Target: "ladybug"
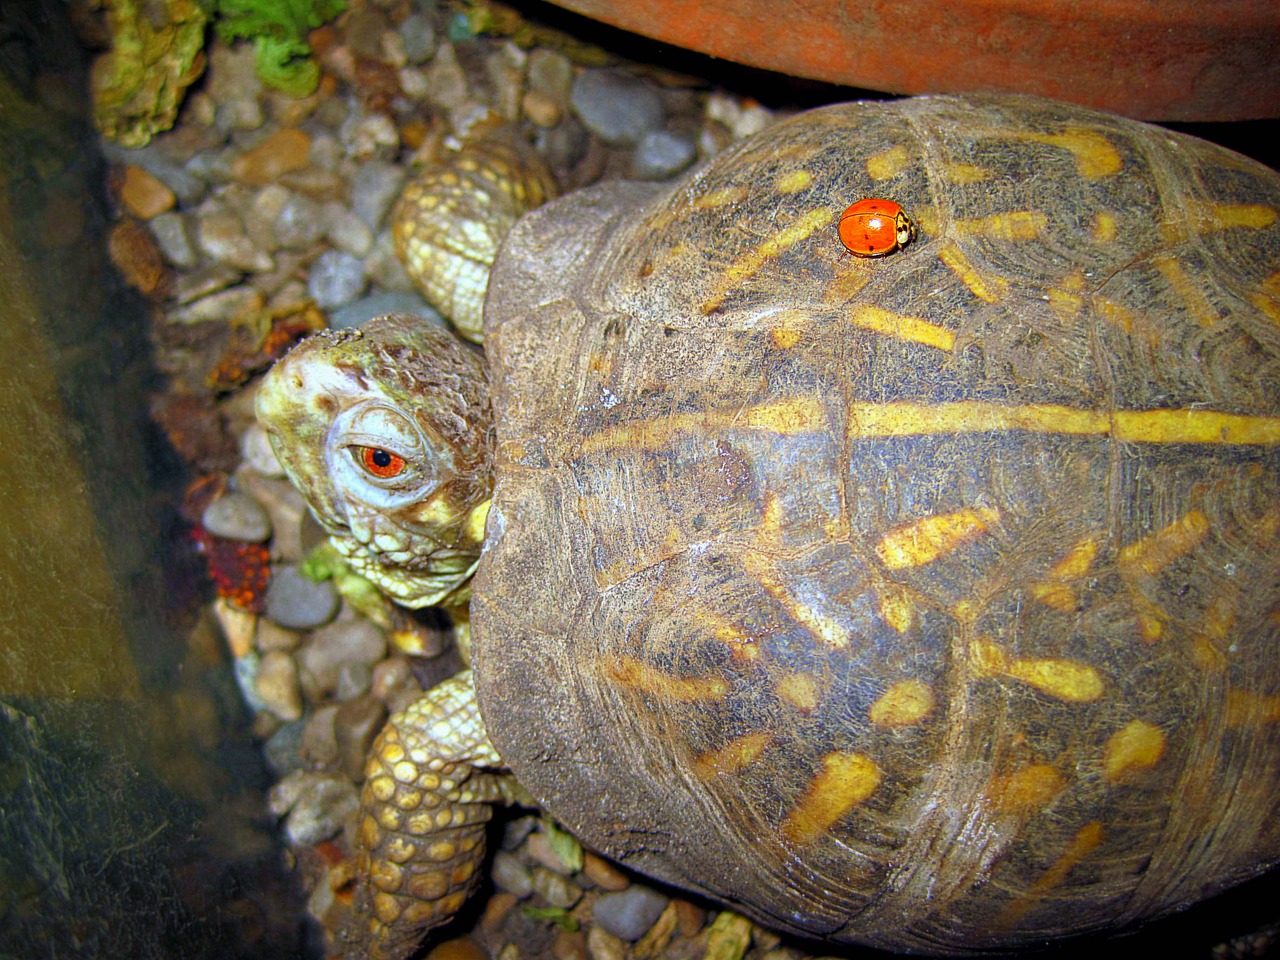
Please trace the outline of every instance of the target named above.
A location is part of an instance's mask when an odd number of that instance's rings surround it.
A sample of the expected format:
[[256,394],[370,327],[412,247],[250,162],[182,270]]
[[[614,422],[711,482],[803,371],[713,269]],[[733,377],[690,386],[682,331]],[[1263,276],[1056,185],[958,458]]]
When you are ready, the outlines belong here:
[[880,257],[891,253],[908,244],[915,238],[917,230],[916,225],[895,201],[875,198],[863,198],[851,204],[841,216],[838,225],[838,235],[849,252],[860,257]]

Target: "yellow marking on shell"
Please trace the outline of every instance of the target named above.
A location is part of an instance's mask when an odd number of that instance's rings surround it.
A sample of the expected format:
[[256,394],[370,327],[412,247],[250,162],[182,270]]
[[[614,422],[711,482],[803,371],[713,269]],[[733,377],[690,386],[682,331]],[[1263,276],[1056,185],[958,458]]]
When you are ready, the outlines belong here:
[[1122,157],[1110,140],[1098,131],[1068,127],[1060,134],[1019,134],[1018,138],[1062,148],[1071,152],[1074,158],[1078,174],[1087,179],[1101,179],[1117,174],[1123,167]]
[[1103,769],[1108,780],[1114,784],[1133,772],[1149,769],[1159,761],[1165,749],[1165,736],[1161,730],[1153,725],[1140,720],[1132,720],[1108,739],[1103,754]]
[[992,508],[965,509],[949,513],[930,515],[892,529],[883,535],[875,549],[882,562],[891,569],[922,566],[951,553],[981,536],[999,519],[999,512]]
[[1111,436],[1120,441],[1139,443],[1194,443],[1240,445],[1268,445],[1280,443],[1280,417],[1258,417],[1198,409],[1165,409],[1106,412],[1048,404],[1004,405],[980,401],[959,401],[937,404],[855,402],[850,405],[849,435],[851,439],[1023,430],[1036,433]]
[[895,313],[869,304],[861,304],[854,309],[851,319],[854,325],[881,334],[947,351],[954,349],[955,332],[920,318]]
[[1209,301],[1202,288],[1194,283],[1180,262],[1174,257],[1162,252],[1153,258],[1155,265],[1193,316],[1202,327],[1211,327],[1221,320],[1221,316]]
[[808,714],[817,707],[820,696],[820,689],[817,680],[809,674],[793,673],[781,678],[775,688],[778,697],[802,713]]
[[1256,727],[1266,724],[1280,722],[1280,695],[1268,695],[1233,687],[1227,691],[1224,710],[1224,721],[1229,728]]
[[804,314],[798,310],[787,310],[774,315],[771,319],[773,324],[769,332],[772,344],[779,349],[789,349],[800,342],[804,329],[808,326],[808,322]]
[[1161,223],[1161,237],[1167,245],[1175,245],[1186,242],[1193,236],[1239,228],[1248,229],[1263,229],[1273,224],[1277,218],[1277,211],[1271,206],[1260,204],[1225,203],[1201,200],[1189,200],[1183,208],[1184,216]]
[[817,640],[832,649],[846,649],[852,641],[849,632],[838,622],[795,596],[792,590],[792,577],[778,569],[772,558],[755,551],[748,551],[743,554],[741,562],[745,571],[759,583],[763,589],[785,608],[792,619],[807,630]]
[[1051,309],[1061,320],[1069,320],[1079,314],[1085,303],[1086,299],[1082,291],[1085,285],[1085,279],[1082,271],[1077,270],[1064,276],[1059,283],[1047,289],[1046,296]]
[[774,184],[774,188],[777,193],[784,194],[796,193],[809,187],[813,181],[813,175],[807,170],[797,169],[778,176]]
[[1191,510],[1166,526],[1122,548],[1118,560],[1122,575],[1131,579],[1140,575],[1151,577],[1157,576],[1169,564],[1193,551],[1209,532],[1211,523],[1201,510]]
[[965,185],[984,182],[990,179],[994,174],[987,168],[975,165],[959,163],[951,163],[944,166],[942,172],[943,178],[950,183],[958,185]]
[[1208,672],[1221,673],[1227,669],[1228,663],[1227,653],[1236,627],[1238,610],[1241,597],[1238,589],[1233,586],[1228,586],[1212,598],[1206,607],[1198,632],[1191,641],[1191,661],[1197,668]]
[[771,744],[774,738],[770,732],[756,731],[736,738],[724,746],[715,750],[705,752],[696,757],[693,764],[694,772],[704,779],[723,774],[736,774],[755,762]]
[[1033,687],[1048,695],[1065,702],[1085,703],[1097,700],[1103,694],[1103,678],[1096,669],[1089,665],[1070,660],[1053,658],[1014,658],[1004,649],[988,638],[977,638],[970,646],[970,662],[977,677],[1003,675]]
[[706,609],[700,609],[696,614],[699,624],[711,632],[715,639],[729,646],[732,657],[738,661],[757,661],[761,655],[759,641],[738,625],[731,622]]
[[715,285],[713,294],[701,306],[702,314],[710,314],[720,307],[731,289],[758,273],[763,266],[797,244],[805,240],[818,230],[830,225],[835,215],[834,207],[818,207],[804,212],[788,225],[784,226],[726,268]]
[[877,182],[891,179],[899,175],[910,163],[911,156],[905,144],[898,144],[868,157],[865,166],[869,177]]
[[1264,280],[1257,291],[1249,294],[1249,300],[1271,321],[1280,325],[1280,271],[1275,271],[1265,280]]
[[888,584],[878,590],[878,607],[880,614],[887,624],[899,633],[906,633],[915,626],[917,618],[916,606],[909,593],[896,585]]
[[662,698],[682,702],[715,701],[723,699],[728,693],[728,682],[719,677],[678,677],[655,668],[633,657],[622,656],[612,660],[601,657],[601,671],[610,679],[626,687]]
[[800,846],[809,844],[821,837],[838,821],[874,793],[881,780],[881,771],[870,757],[854,752],[832,752],[823,757],[823,768],[810,782],[805,793],[781,823],[781,835],[786,842]]
[[1034,813],[1049,805],[1066,787],[1066,779],[1054,768],[1046,764],[1032,764],[1008,774],[993,778],[987,786],[988,799],[1005,812],[1023,815]]
[[1103,211],[1096,213],[1090,225],[1090,236],[1095,243],[1104,244],[1115,242],[1119,232],[1117,220],[1111,213]]
[[1073,612],[1078,606],[1078,598],[1070,583],[1083,577],[1091,567],[1098,549],[1097,541],[1092,538],[1085,538],[1077,543],[1049,570],[1045,579],[1031,584],[1030,591],[1034,597],[1052,608],[1065,612]]
[[1101,844],[1104,834],[1104,830],[1100,821],[1091,821],[1080,828],[1073,837],[1067,848],[1024,893],[1005,908],[995,922],[995,927],[1000,930],[1008,930],[1017,926],[1026,915],[1048,894],[1062,884],[1073,869]]
[[925,683],[917,679],[909,679],[893,683],[869,708],[869,718],[874,726],[892,729],[911,726],[923,720],[935,707],[935,699],[932,689]]
[[702,209],[713,209],[739,202],[745,199],[749,194],[749,188],[744,185],[737,185],[719,188],[697,197],[693,201],[693,206]]
[[939,249],[938,256],[945,266],[977,297],[986,302],[995,302],[1002,297],[1008,286],[1002,278],[986,278],[973,267],[958,245],[948,242]]
[[488,515],[492,504],[492,500],[486,500],[472,509],[468,516],[466,528],[466,536],[473,542],[482,543],[485,536],[485,527]]
[[816,398],[802,397],[748,406],[694,413],[675,413],[662,417],[633,421],[610,426],[582,440],[580,451],[585,454],[618,450],[637,451],[651,451],[665,448],[675,436],[688,433],[705,434],[734,430],[760,430],[785,435],[825,431],[828,427],[826,412],[821,401]]
[[955,231],[962,236],[974,236],[997,240],[1021,241],[1035,239],[1043,233],[1048,223],[1046,215],[1039,211],[1009,211],[980,218],[966,219],[954,221]]

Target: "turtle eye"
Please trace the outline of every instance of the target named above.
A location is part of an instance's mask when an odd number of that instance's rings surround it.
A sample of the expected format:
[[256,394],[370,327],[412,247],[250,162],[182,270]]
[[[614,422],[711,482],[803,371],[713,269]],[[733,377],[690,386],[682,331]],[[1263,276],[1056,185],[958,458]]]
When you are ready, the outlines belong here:
[[392,479],[402,474],[407,466],[406,458],[380,447],[360,446],[355,448],[356,459],[362,468],[370,475],[378,479]]

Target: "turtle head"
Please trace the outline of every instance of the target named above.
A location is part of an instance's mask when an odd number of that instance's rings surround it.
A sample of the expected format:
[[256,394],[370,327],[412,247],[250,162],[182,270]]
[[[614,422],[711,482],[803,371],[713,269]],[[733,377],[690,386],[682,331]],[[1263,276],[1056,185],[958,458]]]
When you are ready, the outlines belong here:
[[285,471],[331,539],[355,569],[404,606],[418,608],[460,598],[479,559],[491,487],[492,424],[483,359],[472,348],[429,321],[406,315],[390,315],[371,321],[358,331],[319,334],[299,344],[268,373],[257,394],[256,412]]

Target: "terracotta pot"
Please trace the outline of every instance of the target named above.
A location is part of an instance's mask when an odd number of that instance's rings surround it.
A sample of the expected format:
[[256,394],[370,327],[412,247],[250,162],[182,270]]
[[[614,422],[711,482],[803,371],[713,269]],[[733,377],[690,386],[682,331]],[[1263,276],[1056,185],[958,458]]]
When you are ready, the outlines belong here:
[[619,27],[703,53],[798,76],[893,93],[1014,91],[1039,94],[1152,120],[1232,120],[1280,116],[1280,3],[1275,0],[598,0],[554,0],[559,5]]

